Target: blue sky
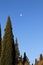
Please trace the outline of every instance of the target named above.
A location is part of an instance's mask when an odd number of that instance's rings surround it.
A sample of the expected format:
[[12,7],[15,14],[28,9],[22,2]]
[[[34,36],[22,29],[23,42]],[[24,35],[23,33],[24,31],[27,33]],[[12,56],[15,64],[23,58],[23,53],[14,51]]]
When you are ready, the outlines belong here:
[[18,40],[19,47],[20,53],[23,57],[24,52],[26,52],[27,56],[32,64],[33,63],[34,63],[36,57],[38,59],[41,52],[43,55],[43,0],[0,0],[0,21],[2,29],[2,35],[3,37],[5,26],[6,26],[6,22],[9,15],[11,18],[12,25],[14,37],[15,40],[17,36]]

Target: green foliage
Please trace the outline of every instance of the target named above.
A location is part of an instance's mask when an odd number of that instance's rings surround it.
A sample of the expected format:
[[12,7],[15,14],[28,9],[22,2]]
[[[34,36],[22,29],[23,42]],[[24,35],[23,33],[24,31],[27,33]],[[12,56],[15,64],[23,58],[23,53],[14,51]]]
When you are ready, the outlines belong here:
[[16,53],[16,57],[18,58],[20,54],[19,52],[18,45],[18,41],[16,37],[16,49],[15,47]]
[[15,59],[17,64],[19,56],[20,55],[18,47],[18,41],[16,37],[16,39],[15,50]]
[[10,17],[8,17],[7,24],[6,26],[4,35],[3,40],[2,47],[1,60],[1,65],[13,65],[13,54],[12,56],[13,48],[14,41],[13,38],[12,29]]

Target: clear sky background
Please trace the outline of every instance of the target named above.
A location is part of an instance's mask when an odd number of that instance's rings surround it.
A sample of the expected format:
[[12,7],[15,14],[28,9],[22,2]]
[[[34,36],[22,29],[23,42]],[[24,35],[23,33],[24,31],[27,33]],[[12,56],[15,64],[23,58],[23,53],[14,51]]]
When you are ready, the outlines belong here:
[[6,26],[6,22],[9,15],[11,17],[12,25],[14,37],[15,40],[17,36],[18,40],[19,47],[20,53],[23,57],[24,52],[26,52],[27,56],[32,64],[32,61],[34,63],[36,57],[38,59],[41,52],[43,55],[43,0],[0,0],[0,21],[2,29],[2,35],[3,37],[5,26]]

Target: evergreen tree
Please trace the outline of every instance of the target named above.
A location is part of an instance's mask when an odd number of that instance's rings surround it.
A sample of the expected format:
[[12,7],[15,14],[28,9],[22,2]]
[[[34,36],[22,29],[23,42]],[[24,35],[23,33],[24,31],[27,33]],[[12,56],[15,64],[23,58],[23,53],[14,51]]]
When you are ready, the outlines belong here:
[[24,64],[26,61],[27,60],[26,53],[24,52],[23,63],[23,65],[24,65]]
[[33,63],[31,64],[33,65]]
[[15,47],[16,55],[17,60],[19,56],[20,55],[18,45],[18,41],[16,37],[16,45]]
[[42,54],[41,53],[40,56],[40,62],[43,58]]
[[14,60],[13,62],[14,58],[13,59],[14,53],[13,54],[14,49],[14,41],[12,31],[12,27],[10,18],[9,16],[7,22],[4,35],[3,40],[2,47],[1,60],[1,65],[13,65],[14,64]]
[[25,65],[26,62],[26,65],[30,65],[29,59],[27,57],[25,52],[24,51],[23,63],[23,65]]
[[37,65],[37,59],[35,59],[35,65]]
[[19,54],[18,43],[17,37],[16,39],[15,50],[15,59],[16,61],[15,62],[17,63],[19,58],[20,52]]

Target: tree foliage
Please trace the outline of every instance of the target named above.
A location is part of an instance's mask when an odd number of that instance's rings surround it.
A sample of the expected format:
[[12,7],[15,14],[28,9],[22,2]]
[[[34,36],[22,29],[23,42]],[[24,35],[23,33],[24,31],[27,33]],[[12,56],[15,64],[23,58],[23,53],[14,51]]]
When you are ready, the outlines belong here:
[[40,56],[40,62],[43,58],[42,54],[41,53]]
[[16,64],[18,61],[18,59],[20,55],[18,47],[18,41],[16,37],[16,39],[15,50],[15,58],[16,62],[15,60]]
[[13,57],[12,53],[13,51],[14,41],[12,31],[12,27],[10,17],[8,17],[8,18],[5,30],[3,40],[2,47],[1,60],[1,64],[4,65],[13,65]]
[[27,57],[25,52],[24,51],[23,63],[23,65],[25,65],[26,62],[26,65],[30,65],[29,59]]

